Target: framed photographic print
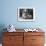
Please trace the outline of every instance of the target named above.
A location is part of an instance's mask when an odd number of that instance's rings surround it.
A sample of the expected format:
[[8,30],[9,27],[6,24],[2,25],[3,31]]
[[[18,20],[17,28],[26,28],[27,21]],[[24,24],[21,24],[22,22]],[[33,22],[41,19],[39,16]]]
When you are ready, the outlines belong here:
[[35,19],[35,8],[27,7],[19,7],[18,10],[18,19],[17,17],[18,21],[34,21]]

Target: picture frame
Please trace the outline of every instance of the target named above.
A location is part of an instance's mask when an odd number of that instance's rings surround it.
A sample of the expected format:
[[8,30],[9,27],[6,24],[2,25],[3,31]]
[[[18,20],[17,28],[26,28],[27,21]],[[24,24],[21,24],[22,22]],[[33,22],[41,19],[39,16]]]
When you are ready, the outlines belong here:
[[34,21],[35,19],[35,8],[27,7],[19,7],[18,10],[18,16],[17,17],[18,21]]

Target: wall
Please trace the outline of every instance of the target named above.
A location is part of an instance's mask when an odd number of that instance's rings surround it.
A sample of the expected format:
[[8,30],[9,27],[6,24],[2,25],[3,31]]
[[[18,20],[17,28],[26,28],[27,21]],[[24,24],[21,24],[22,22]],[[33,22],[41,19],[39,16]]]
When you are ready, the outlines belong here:
[[[45,3],[46,5],[46,0],[0,0],[0,13],[1,11],[0,18],[0,25],[3,25],[3,27],[8,25],[11,24],[12,24],[17,28],[23,29],[24,28],[30,28],[28,27],[32,28],[36,28],[39,27],[46,28],[46,20],[45,22],[46,18],[46,7]],[[17,8],[19,7],[31,7],[35,8],[35,21],[31,22],[18,22],[17,19]]]

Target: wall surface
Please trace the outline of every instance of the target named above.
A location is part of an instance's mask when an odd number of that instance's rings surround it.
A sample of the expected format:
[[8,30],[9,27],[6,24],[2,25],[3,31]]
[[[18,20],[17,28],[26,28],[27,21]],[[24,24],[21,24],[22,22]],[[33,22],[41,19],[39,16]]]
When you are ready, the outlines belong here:
[[[24,28],[37,28],[37,27],[43,28],[44,29],[46,28],[46,0],[0,0],[0,29],[1,29],[8,26],[9,24],[13,24],[16,28],[24,29]],[[19,21],[17,21],[17,8],[19,8],[19,7],[32,7],[35,8],[35,21],[32,22],[30,21],[30,22],[19,22]],[[0,31],[1,31],[1,30]]]

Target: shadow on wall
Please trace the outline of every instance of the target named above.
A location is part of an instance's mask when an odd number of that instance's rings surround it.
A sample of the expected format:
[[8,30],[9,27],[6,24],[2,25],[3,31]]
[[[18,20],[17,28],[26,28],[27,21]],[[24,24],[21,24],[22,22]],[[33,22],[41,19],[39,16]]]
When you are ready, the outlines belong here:
[[2,38],[3,34],[1,33],[6,32],[6,28],[5,30],[3,29],[7,27],[3,24],[0,24],[0,43],[2,43]]

